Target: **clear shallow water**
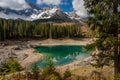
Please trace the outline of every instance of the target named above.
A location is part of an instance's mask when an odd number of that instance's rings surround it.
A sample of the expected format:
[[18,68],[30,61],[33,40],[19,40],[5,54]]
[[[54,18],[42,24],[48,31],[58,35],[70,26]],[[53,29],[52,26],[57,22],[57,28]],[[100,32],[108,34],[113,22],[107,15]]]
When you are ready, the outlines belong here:
[[86,50],[83,46],[72,46],[60,45],[58,46],[41,46],[36,48],[37,51],[44,54],[45,56],[46,57],[42,60],[37,62],[37,65],[41,67],[44,67],[46,64],[48,60],[49,59],[53,61],[56,66],[62,65],[72,62],[76,60],[81,60],[87,57],[88,57],[90,52]]

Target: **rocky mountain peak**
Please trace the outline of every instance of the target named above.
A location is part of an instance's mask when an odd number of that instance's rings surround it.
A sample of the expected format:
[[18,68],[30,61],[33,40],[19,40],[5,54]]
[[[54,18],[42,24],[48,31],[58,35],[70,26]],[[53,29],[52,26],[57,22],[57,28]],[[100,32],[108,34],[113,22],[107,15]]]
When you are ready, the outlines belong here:
[[62,19],[60,18],[65,19],[72,19],[74,17],[78,17],[76,14],[72,13],[66,14],[64,11],[57,7],[52,7],[48,8],[50,7],[44,8],[42,8],[42,9],[37,6],[39,5],[36,5],[32,3],[31,3],[26,0],[26,1],[29,5],[31,7],[26,9],[20,10],[15,10],[7,8],[0,7],[0,18],[11,19],[19,19],[31,21],[41,19],[48,19],[53,18],[51,19],[55,18]]

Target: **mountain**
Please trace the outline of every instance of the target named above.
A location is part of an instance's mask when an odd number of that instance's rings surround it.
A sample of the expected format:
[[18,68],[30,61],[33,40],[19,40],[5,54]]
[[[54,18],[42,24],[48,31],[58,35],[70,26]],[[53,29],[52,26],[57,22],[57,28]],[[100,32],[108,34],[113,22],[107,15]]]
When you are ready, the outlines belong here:
[[14,9],[0,7],[0,18],[11,19],[15,19],[13,20],[20,19],[29,21],[44,20],[55,20],[53,19],[57,20],[61,20],[68,21],[77,20],[81,18],[76,14],[74,13],[67,13],[63,11],[59,8],[55,7],[51,8],[41,8],[43,9],[40,8],[36,5],[27,1],[27,2],[29,5],[31,7],[23,10],[12,10]]
[[14,9],[0,7],[0,18],[11,19],[17,19],[30,20],[28,21],[35,20],[31,18],[31,15],[36,14],[36,15],[40,13],[40,8],[33,4],[31,3],[27,3],[29,4],[31,8],[26,9],[22,10],[12,10]]

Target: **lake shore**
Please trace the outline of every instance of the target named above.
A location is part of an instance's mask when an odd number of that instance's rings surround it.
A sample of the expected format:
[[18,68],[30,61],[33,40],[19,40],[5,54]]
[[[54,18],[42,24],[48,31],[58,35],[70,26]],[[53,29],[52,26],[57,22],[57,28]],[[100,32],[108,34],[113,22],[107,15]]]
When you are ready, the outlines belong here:
[[40,53],[37,53],[34,48],[40,46],[46,46],[61,45],[86,45],[91,43],[91,40],[89,39],[76,39],[78,40],[74,39],[57,39],[59,40],[53,39],[49,39],[45,40],[39,40],[23,41],[7,41],[8,45],[6,46],[0,47],[0,54],[1,54],[0,56],[2,56],[3,53],[9,53],[5,55],[7,55],[11,53],[11,50],[16,56],[17,54],[17,58],[19,59],[17,59],[24,68],[29,66],[34,63],[42,59],[43,57],[44,59],[44,55]]
[[64,70],[68,69],[73,70],[81,66],[83,66],[90,65],[91,61],[93,61],[92,57],[91,56],[82,60],[73,61],[73,62],[60,66],[57,67],[57,69],[61,70],[65,71]]
[[[48,39],[46,40],[39,40],[23,41],[7,41],[8,45],[4,46],[0,46],[0,63],[6,59],[7,59],[8,55],[12,52],[13,53],[17,56],[17,60],[19,61],[23,68],[27,68],[32,64],[39,61],[45,57],[42,53],[39,53],[35,51],[35,47],[42,46],[46,46],[61,45],[84,45],[82,46],[92,43],[92,40],[90,39],[81,39],[77,40],[73,39],[69,39],[57,40]],[[62,72],[61,73],[65,71],[65,70],[69,68],[74,74],[83,76],[83,73],[86,77],[86,75],[90,76],[91,72],[95,71],[97,69],[93,67],[90,64],[90,62],[93,60],[91,59],[93,58],[89,57],[87,58],[86,58],[80,61],[74,61],[70,63],[60,66],[58,66],[56,67],[58,71]],[[114,74],[114,68],[110,66],[103,68],[103,71],[106,76],[109,77],[109,76]]]
[[30,43],[35,44],[39,46],[48,46],[61,45],[84,45],[82,46],[92,43],[92,40],[90,39],[84,38],[86,39],[50,39],[39,41],[33,41]]
[[25,54],[29,56],[24,59],[25,60],[20,61],[21,66],[25,68],[26,66],[26,68],[31,65],[35,62],[36,62],[44,58],[44,55],[42,54],[40,54],[34,51],[36,50],[32,49],[26,49],[28,50],[24,50],[20,52]]

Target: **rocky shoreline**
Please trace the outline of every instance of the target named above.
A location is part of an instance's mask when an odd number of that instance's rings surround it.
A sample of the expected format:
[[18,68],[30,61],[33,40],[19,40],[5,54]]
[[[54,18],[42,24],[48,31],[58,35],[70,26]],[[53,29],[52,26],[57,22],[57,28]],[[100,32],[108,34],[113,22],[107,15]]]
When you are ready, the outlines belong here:
[[44,57],[44,55],[39,53],[39,54],[35,51],[35,47],[42,46],[46,46],[61,45],[85,45],[90,43],[90,40],[88,39],[83,39],[77,40],[69,39],[63,40],[65,39],[61,40],[57,40],[47,39],[48,40],[43,40],[37,41],[39,40],[35,41],[37,40],[27,41],[8,41],[0,42],[0,64],[1,64],[7,60],[10,56],[14,57],[17,61],[18,60],[23,67],[26,67],[32,64],[33,63],[38,61]]
[[69,68],[71,70],[77,69],[78,67],[82,66],[91,65],[91,63],[93,60],[93,59],[90,55],[90,57],[84,59],[80,61],[79,60],[77,61],[72,62],[68,64],[56,67],[58,68],[56,69],[63,70],[63,71]]
[[6,61],[9,60],[10,57],[12,57],[18,61],[20,62],[20,63],[24,68],[28,66],[37,61],[38,61],[43,58],[43,55],[41,54],[37,54],[39,53],[35,52],[34,48],[38,46],[37,45],[31,44],[30,45],[29,41],[23,41],[25,42],[21,41],[8,41],[4,42],[1,42],[0,49],[0,65]]

